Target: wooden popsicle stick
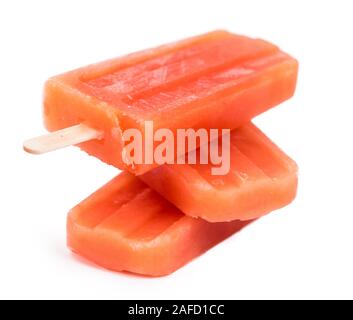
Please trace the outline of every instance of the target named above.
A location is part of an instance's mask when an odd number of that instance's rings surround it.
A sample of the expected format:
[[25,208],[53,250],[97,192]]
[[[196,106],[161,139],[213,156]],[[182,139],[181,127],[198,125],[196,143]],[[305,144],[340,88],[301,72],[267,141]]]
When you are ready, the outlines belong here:
[[87,126],[83,124],[81,124],[70,127],[28,140],[23,143],[23,147],[26,152],[33,154],[41,154],[74,145],[84,142],[92,140],[97,139],[99,140],[103,138],[103,132],[94,129]]

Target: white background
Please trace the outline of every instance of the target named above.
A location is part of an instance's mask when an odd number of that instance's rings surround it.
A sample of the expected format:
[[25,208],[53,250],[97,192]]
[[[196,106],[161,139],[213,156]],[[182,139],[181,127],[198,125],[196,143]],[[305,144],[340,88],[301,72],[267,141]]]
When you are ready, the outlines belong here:
[[[0,66],[1,142],[0,155],[0,298],[152,298],[215,298],[353,298],[353,187],[352,121],[353,117],[353,9],[351,1],[181,1],[86,1],[12,1],[0,1]],[[300,167],[300,181],[298,197],[292,205],[263,218],[172,275],[164,278],[150,279],[105,271],[74,257],[65,246],[65,223],[67,211],[117,174],[119,170],[110,167],[74,148],[40,156],[27,155],[22,150],[22,139],[44,133],[41,117],[42,84],[48,77],[86,64],[219,28],[272,41],[300,60],[300,73],[296,95],[293,99],[254,120],[272,139],[297,161]]]

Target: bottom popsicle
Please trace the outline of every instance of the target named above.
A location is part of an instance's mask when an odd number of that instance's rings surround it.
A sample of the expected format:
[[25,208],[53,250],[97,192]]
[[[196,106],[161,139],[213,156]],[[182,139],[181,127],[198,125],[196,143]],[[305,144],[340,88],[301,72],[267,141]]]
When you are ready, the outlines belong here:
[[163,276],[173,272],[226,238],[243,228],[251,221],[240,221],[213,223],[186,216],[178,209],[163,198],[138,179],[129,173],[124,172],[78,205],[69,213],[67,226],[68,238],[68,246],[75,252],[101,266],[114,271],[125,271],[150,276]]

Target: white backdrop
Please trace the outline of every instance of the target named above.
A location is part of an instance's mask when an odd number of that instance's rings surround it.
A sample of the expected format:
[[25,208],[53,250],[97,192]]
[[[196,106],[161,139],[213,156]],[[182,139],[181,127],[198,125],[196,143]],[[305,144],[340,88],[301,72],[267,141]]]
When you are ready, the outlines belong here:
[[[0,228],[0,298],[178,298],[182,299],[195,298],[353,298],[353,207],[352,203],[353,157],[352,145],[353,93],[353,25],[351,1],[221,1],[131,1],[23,1],[0,1],[0,99],[1,105]],[[297,161],[300,167],[300,181],[298,197],[292,205],[263,218],[172,275],[157,280],[109,272],[95,267],[73,256],[65,246],[65,219],[68,210],[118,173],[117,169],[108,166],[74,148],[36,157],[24,154],[21,140],[44,132],[41,117],[42,84],[48,77],[86,64],[219,28],[272,41],[297,58],[301,64],[297,93],[293,99],[254,120],[275,142]]]

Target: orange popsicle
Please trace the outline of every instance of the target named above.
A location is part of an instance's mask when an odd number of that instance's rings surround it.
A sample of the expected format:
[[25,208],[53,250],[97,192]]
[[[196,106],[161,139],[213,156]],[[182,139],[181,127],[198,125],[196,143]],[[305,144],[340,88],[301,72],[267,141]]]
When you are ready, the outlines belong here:
[[297,187],[297,167],[295,162],[291,159],[274,144],[256,127],[251,122],[232,131],[230,140],[231,144],[230,153],[230,170],[228,174],[223,176],[216,176],[211,174],[212,165],[208,164],[182,164],[163,165],[144,174],[140,178],[152,188],[158,192],[175,205],[186,214],[195,217],[199,217],[211,222],[231,221],[236,219],[245,220],[257,218],[264,214],[289,204],[295,198]]
[[191,260],[234,233],[250,222],[235,221],[228,223],[210,223],[200,219],[196,219],[186,216],[175,207],[147,186],[140,180],[129,173],[124,172],[109,183],[73,209],[68,216],[67,230],[68,234],[68,245],[73,251],[103,267],[116,271],[127,271],[144,275],[155,276],[161,276],[169,274],[175,271]]
[[130,128],[137,128],[143,133],[145,120],[153,121],[154,129],[167,128],[172,130],[194,128],[233,129],[245,123],[258,114],[291,97],[295,89],[297,74],[297,61],[266,41],[236,35],[223,31],[216,31],[207,34],[78,69],[52,78],[46,83],[44,105],[45,125],[50,132],[83,123],[94,129],[102,131],[103,140],[93,140],[79,144],[82,149],[108,163],[136,174],[143,174],[157,165],[157,163],[132,165],[123,150],[126,145],[122,138],[122,132]]

